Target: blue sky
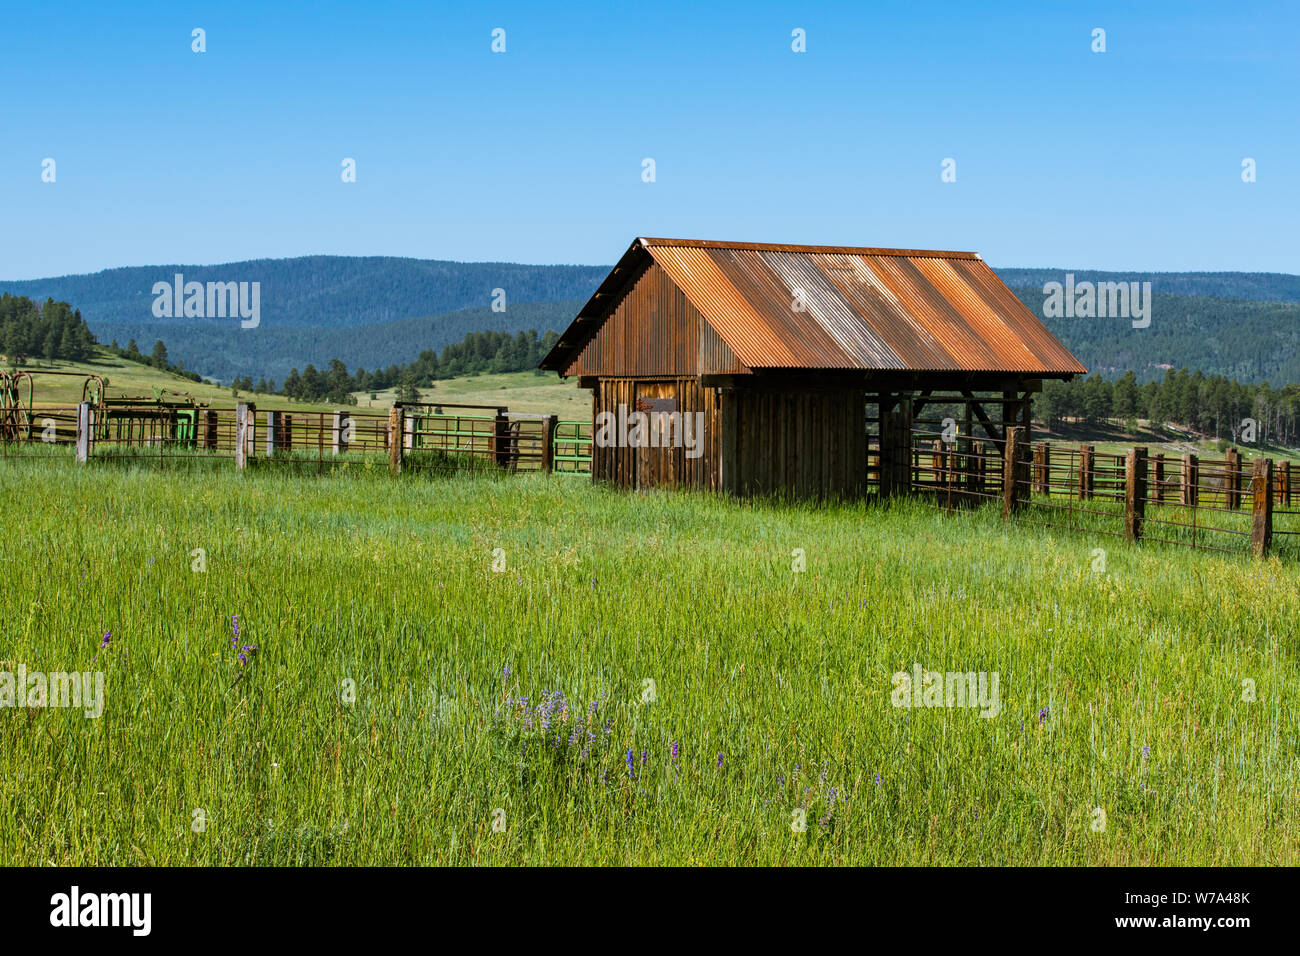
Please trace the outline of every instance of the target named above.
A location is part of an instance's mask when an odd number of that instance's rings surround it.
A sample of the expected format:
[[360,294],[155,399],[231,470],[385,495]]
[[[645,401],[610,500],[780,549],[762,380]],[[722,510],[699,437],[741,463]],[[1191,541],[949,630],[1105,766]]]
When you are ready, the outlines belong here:
[[[538,4],[314,3],[65,3],[8,4],[0,34],[0,210],[0,278],[25,279],[129,265],[217,262],[321,253],[544,263],[612,263],[635,235],[974,250],[995,266],[1300,272],[1300,60],[1295,49],[1300,17],[1295,3],[1006,4],[936,3]],[[206,29],[207,53],[191,52],[193,27]],[[357,160],[357,182],[340,181],[343,158]],[[506,29],[506,53],[491,52],[491,30]],[[807,53],[790,50],[794,28],[806,30]],[[1257,182],[1242,183],[1241,162],[1256,160]],[[956,160],[956,183],[940,181],[945,158]],[[1106,29],[1106,53],[1090,50],[1096,27]],[[46,157],[56,160],[56,182],[40,181]],[[645,157],[656,160],[656,182],[640,178]]]

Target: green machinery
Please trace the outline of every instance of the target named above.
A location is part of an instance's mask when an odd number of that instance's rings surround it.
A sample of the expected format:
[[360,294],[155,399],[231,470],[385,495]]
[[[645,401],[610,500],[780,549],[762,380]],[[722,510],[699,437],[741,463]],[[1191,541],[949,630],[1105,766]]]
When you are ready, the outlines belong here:
[[101,392],[89,399],[96,412],[95,441],[136,445],[171,445],[192,450],[198,446],[202,436],[205,448],[216,434],[208,435],[208,403],[197,401],[191,394],[153,386],[153,398],[137,396],[106,396]]
[[35,403],[35,378],[47,376],[78,377],[82,379],[81,403],[89,406],[94,424],[94,440],[100,442],[153,446],[172,445],[192,449],[202,443],[206,447],[215,440],[215,429],[207,403],[199,401],[189,394],[154,386],[152,396],[109,396],[107,384],[101,376],[79,372],[36,369],[0,369],[0,441],[19,442],[39,440],[37,424],[42,417],[53,416],[61,423],[60,430],[75,429],[75,408]]

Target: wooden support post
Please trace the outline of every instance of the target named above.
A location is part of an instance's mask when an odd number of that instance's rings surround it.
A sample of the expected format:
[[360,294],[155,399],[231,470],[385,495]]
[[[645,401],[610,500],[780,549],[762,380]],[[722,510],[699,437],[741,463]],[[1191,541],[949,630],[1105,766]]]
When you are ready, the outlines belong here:
[[492,451],[494,463],[499,467],[504,467],[509,464],[511,457],[511,439],[510,422],[505,415],[499,413],[494,416],[493,425]]
[[1251,490],[1252,494],[1252,551],[1255,556],[1261,558],[1266,557],[1272,541],[1273,487],[1274,463],[1272,459],[1256,458],[1252,464]]
[[89,403],[83,402],[77,405],[76,446],[76,460],[80,463],[86,463],[93,450],[92,432],[93,426],[93,412]]
[[[737,495],[742,493],[739,477],[739,455],[738,436],[741,425],[738,399],[734,388],[724,387],[718,390],[718,420],[721,424],[718,488],[725,493]],[[600,434],[595,425],[595,415],[599,412],[599,385],[593,392],[593,417],[591,453],[592,457],[591,473],[593,482],[599,479],[611,480],[610,471],[611,452],[596,441]],[[878,493],[882,493],[884,478],[882,469],[878,476]]]
[[235,463],[237,469],[242,470],[246,468],[250,443],[253,439],[252,419],[254,412],[254,406],[240,402],[236,407]]
[[1145,509],[1145,500],[1147,493],[1147,447],[1137,447],[1129,450],[1126,455],[1125,510],[1125,535],[1131,542],[1141,538]]
[[281,440],[282,412],[267,410],[266,415],[266,436],[265,449],[268,458],[273,457],[278,444]]
[[403,452],[406,445],[407,430],[403,408],[394,406],[390,411],[387,435],[387,441],[389,453],[390,473],[395,476],[401,473],[403,460]]
[[1278,472],[1277,479],[1279,486],[1279,502],[1285,507],[1291,506],[1291,486],[1292,470],[1290,461],[1284,461],[1278,464]]
[[[416,416],[407,416],[403,408],[401,422],[402,425],[400,433],[402,437],[401,443],[404,451],[414,451],[416,446],[415,437]],[[447,448],[447,440],[445,436],[442,439],[442,447]]]
[[1079,495],[1080,501],[1092,499],[1093,494],[1093,445],[1083,444],[1080,448]]
[[542,469],[544,473],[552,473],[554,469],[554,455],[555,435],[558,419],[556,415],[544,415],[542,422],[542,440],[543,444],[542,455]]
[[1156,502],[1163,504],[1165,476],[1164,461],[1164,456],[1162,452],[1153,457],[1154,465],[1154,492],[1153,497]]
[[1022,426],[1013,426],[1006,429],[1006,435],[1003,474],[1003,520],[1009,520],[1012,515],[1021,509],[1030,492],[1029,483],[1030,448],[1027,439],[1027,430]]
[[201,447],[208,450],[215,450],[218,446],[218,414],[216,410],[208,409],[202,412],[202,430]]
[[898,411],[893,410],[894,396],[882,397],[880,428],[881,441],[880,456],[881,475],[880,494],[884,497],[908,493],[912,458],[910,399],[906,396],[897,397]]
[[347,439],[351,419],[349,414],[337,410],[333,412],[332,429],[332,454],[336,456],[347,452],[349,443]]
[[1228,449],[1225,455],[1226,462],[1225,466],[1224,483],[1225,492],[1227,496],[1227,507],[1234,510],[1240,507],[1241,501],[1241,467],[1240,450],[1234,447]]
[[1194,454],[1185,454],[1182,459],[1183,463],[1181,482],[1181,497],[1180,502],[1183,506],[1195,508],[1198,504],[1199,464],[1198,456]]

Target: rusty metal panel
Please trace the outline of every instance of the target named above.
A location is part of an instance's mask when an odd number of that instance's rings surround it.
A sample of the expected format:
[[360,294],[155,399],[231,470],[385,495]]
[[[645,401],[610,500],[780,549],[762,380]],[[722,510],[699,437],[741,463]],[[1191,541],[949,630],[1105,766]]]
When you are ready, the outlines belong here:
[[[674,375],[778,369],[845,369],[875,371],[1009,372],[1036,375],[1085,374],[1086,369],[975,253],[656,239],[638,239],[541,365],[567,374]],[[797,291],[804,309],[794,308]]]
[[821,357],[826,367],[844,367],[901,370],[909,367],[897,351],[863,317],[855,302],[845,296],[828,271],[836,264],[823,261],[829,257],[766,252],[748,254],[760,256],[773,273],[780,276],[792,298],[800,292],[806,314],[814,319],[831,337],[837,355],[828,354]]
[[[648,250],[750,368],[841,368],[871,370],[962,371],[1062,374],[1087,371],[974,253],[963,253],[660,240],[645,240]],[[796,290],[802,291],[803,312],[792,307]]]
[[819,258],[819,264],[870,330],[876,335],[898,356],[903,368],[908,370],[922,368],[954,370],[958,367],[939,340],[871,265],[872,260],[862,256],[829,255]]

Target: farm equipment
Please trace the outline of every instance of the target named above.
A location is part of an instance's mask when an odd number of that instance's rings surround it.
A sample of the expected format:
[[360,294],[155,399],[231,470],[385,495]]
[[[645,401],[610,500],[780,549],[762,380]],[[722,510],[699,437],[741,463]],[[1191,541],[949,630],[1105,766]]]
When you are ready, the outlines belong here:
[[0,369],[0,441],[19,442],[50,439],[36,433],[42,430],[40,423],[53,421],[62,441],[72,441],[77,411],[69,404],[60,408],[52,403],[36,401],[36,378],[51,376],[75,377],[83,380],[80,403],[89,406],[94,441],[153,446],[168,444],[193,450],[202,435],[206,439],[216,435],[209,427],[208,405],[188,394],[154,386],[152,396],[109,396],[106,381],[99,375],[68,371],[37,369]]
[[58,376],[82,378],[82,402],[97,403],[104,391],[105,383],[101,376],[79,372],[36,369],[0,369],[0,441],[13,442],[33,440],[37,414],[43,409],[34,403],[34,376]]
[[189,394],[154,386],[152,398],[145,396],[105,396],[101,393],[92,405],[95,411],[95,441],[101,442],[152,446],[164,444],[190,449],[197,447],[201,429],[206,431],[208,403],[199,401]]

